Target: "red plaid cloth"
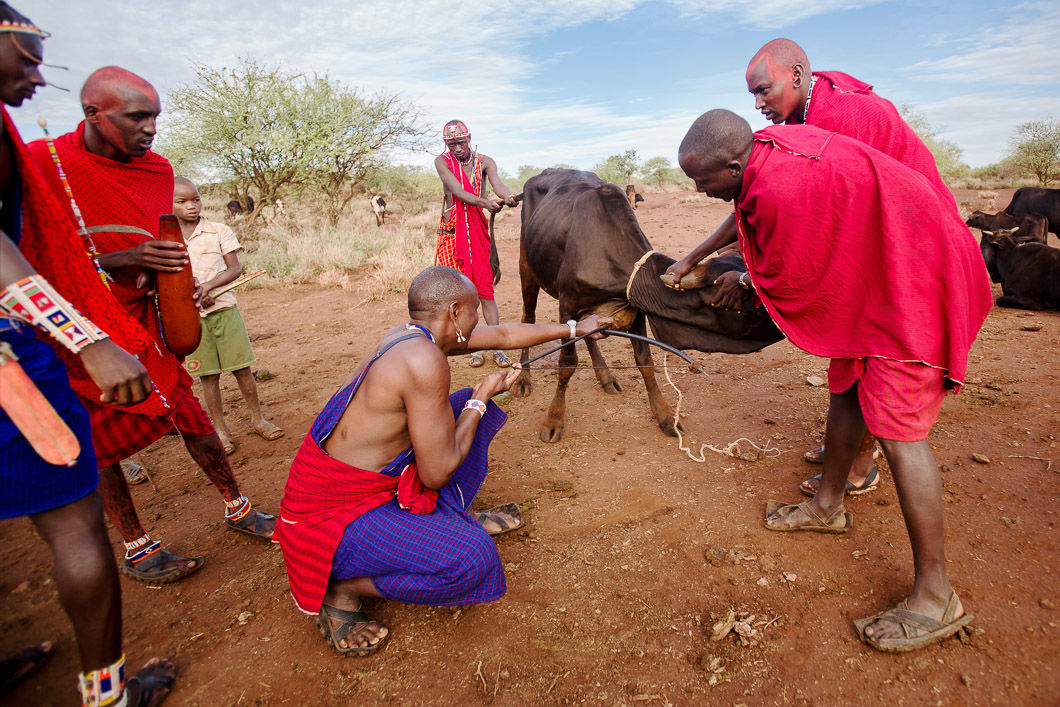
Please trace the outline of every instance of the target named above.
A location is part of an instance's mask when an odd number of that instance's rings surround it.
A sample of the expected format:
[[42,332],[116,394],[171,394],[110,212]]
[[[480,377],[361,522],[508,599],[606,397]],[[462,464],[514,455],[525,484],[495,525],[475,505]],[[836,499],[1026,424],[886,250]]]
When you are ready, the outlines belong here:
[[945,396],[943,371],[920,363],[899,361],[883,358],[838,358],[831,360],[828,371],[829,390],[834,394],[844,393],[858,382],[858,397],[863,416],[870,432],[877,438],[905,442],[925,440],[937,418]]
[[[480,299],[494,300],[493,274],[490,264],[490,240],[488,222],[482,208],[468,205],[454,196],[451,209],[443,212],[437,231],[438,239],[436,255],[436,264],[458,269],[473,282]],[[485,189],[482,177],[483,165],[481,159],[476,153],[473,158],[472,175],[470,180],[451,151],[443,155],[450,170],[460,182],[464,190],[476,196],[481,196]]]
[[93,440],[98,466],[103,467],[115,464],[148,446],[175,428],[184,436],[208,436],[214,434],[215,430],[209,418],[192,392],[188,387],[177,401],[169,400],[173,410],[165,417],[149,417],[121,411],[84,398],[80,400],[90,414]]

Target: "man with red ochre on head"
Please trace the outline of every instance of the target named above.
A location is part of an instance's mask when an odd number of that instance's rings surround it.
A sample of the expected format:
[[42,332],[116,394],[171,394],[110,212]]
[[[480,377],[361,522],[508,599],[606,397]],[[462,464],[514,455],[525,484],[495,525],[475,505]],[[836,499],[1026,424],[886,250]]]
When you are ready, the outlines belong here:
[[[458,269],[473,282],[477,290],[483,317],[487,325],[494,326],[499,323],[499,314],[494,295],[494,276],[490,263],[491,243],[488,225],[483,209],[495,215],[504,205],[515,206],[517,202],[513,193],[500,178],[495,160],[470,148],[469,128],[461,121],[453,119],[443,127],[443,138],[447,151],[435,159],[435,165],[444,187],[443,211],[438,229],[436,264]],[[501,367],[511,366],[511,361],[503,351],[497,350],[492,353],[495,364]],[[483,351],[471,354],[469,363],[473,368],[484,364]],[[487,178],[499,198],[485,199],[485,182]]]
[[914,650],[952,635],[970,620],[949,583],[945,560],[941,482],[938,468],[926,439],[940,411],[945,392],[960,387],[967,369],[968,352],[992,304],[991,290],[977,244],[957,213],[948,208],[929,180],[896,160],[857,140],[809,125],[774,126],[752,133],[747,122],[730,111],[714,110],[697,119],[680,145],[679,164],[701,192],[734,202],[740,248],[751,283],[773,320],[794,346],[830,360],[828,380],[831,395],[826,426],[827,454],[819,490],[812,500],[797,504],[769,504],[765,523],[768,530],[844,533],[852,528],[852,516],[844,510],[844,487],[853,458],[866,429],[879,439],[891,469],[912,547],[915,573],[912,591],[896,608],[855,623],[863,640],[876,649],[891,652]]
[[[166,551],[146,533],[139,520],[119,462],[176,428],[189,452],[224,497],[226,527],[267,539],[271,537],[276,519],[253,508],[238,487],[217,434],[191,390],[192,380],[175,355],[165,348],[152,288],[153,272],[178,272],[189,262],[185,245],[155,240],[160,215],[171,213],[175,179],[168,161],[151,151],[160,104],[156,91],[146,80],[120,67],[106,67],[93,72],[80,93],[86,120],[73,131],[54,140],[56,149],[82,215],[99,253],[99,263],[111,277],[110,292],[150,335],[151,343],[136,353],[157,389],[142,403],[124,409],[100,402],[98,389],[75,360],[69,362],[71,383],[90,413],[104,506],[122,535],[126,549],[122,572],[145,582],[173,582],[201,569],[203,558],[182,558]],[[70,203],[46,143],[40,139],[27,147],[54,194],[65,203]]]
[[[841,72],[811,72],[809,61],[801,47],[791,40],[779,38],[766,43],[749,62],[746,74],[747,89],[755,96],[755,107],[774,124],[803,124],[812,125],[856,139],[886,154],[923,175],[936,191],[943,209],[958,214],[954,197],[940,176],[933,156],[924,143],[902,118],[892,103],[873,93],[872,86]],[[677,281],[706,257],[737,240],[735,221],[731,215],[703,242],[667,270]],[[873,461],[879,454],[871,434],[865,436],[852,466],[847,486],[847,494],[858,495],[872,490],[878,485],[879,477]],[[742,290],[738,272],[718,278],[719,292],[715,295],[714,306],[731,308],[741,301]],[[819,475],[804,481],[800,487],[802,493],[812,496],[820,486]],[[822,463],[825,445],[805,453],[804,460],[813,463]]]

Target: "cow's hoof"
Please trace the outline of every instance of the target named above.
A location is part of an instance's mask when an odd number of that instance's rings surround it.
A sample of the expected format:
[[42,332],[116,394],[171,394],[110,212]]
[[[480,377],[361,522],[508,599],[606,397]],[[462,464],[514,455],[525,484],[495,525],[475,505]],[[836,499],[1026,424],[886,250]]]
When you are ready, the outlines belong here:
[[609,382],[601,384],[604,392],[608,394],[616,394],[621,392],[622,388],[617,380],[613,380]]
[[515,397],[525,397],[529,396],[532,390],[532,381],[527,377],[519,376],[509,389],[509,392]]
[[674,437],[678,437],[678,428],[682,434],[685,434],[686,430],[683,425],[678,424],[675,428],[673,417],[669,417],[663,421],[659,422],[659,426],[664,433],[669,436]]
[[563,430],[562,426],[553,426],[549,425],[544,427],[543,427],[539,434],[539,438],[546,443],[554,443],[562,440]]

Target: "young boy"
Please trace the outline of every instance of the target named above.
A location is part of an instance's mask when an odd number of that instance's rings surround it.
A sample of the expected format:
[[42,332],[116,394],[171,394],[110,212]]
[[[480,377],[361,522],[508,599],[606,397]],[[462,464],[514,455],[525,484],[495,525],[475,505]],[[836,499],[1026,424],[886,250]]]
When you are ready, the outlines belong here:
[[231,292],[224,293],[215,300],[208,293],[237,279],[243,271],[237,255],[241,247],[230,227],[200,218],[201,200],[195,184],[183,177],[175,177],[173,212],[179,219],[191,262],[193,272],[201,288],[199,303],[202,320],[202,336],[199,346],[184,362],[188,373],[201,379],[207,409],[227,454],[236,449],[224,420],[219,380],[222,372],[232,372],[248,406],[253,430],[264,439],[271,441],[283,437],[284,431],[264,418],[261,413],[255,381],[250,368],[255,359],[245,325],[236,305],[235,295]]

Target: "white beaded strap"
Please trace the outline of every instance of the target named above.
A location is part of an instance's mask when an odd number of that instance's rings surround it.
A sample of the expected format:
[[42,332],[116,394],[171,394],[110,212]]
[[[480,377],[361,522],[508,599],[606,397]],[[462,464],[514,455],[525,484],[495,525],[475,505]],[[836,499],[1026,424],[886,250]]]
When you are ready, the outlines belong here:
[[116,663],[97,670],[81,673],[78,677],[83,707],[103,707],[108,705],[115,707],[125,704],[124,686],[125,682],[125,666],[126,658],[124,652]]
[[0,293],[0,313],[19,319],[48,332],[61,344],[76,354],[90,344],[106,339],[108,335],[81,314],[67,301],[41,276],[34,274],[10,285]]
[[486,405],[483,401],[471,398],[465,403],[463,410],[471,409],[480,414],[480,417],[484,416],[486,409]]

